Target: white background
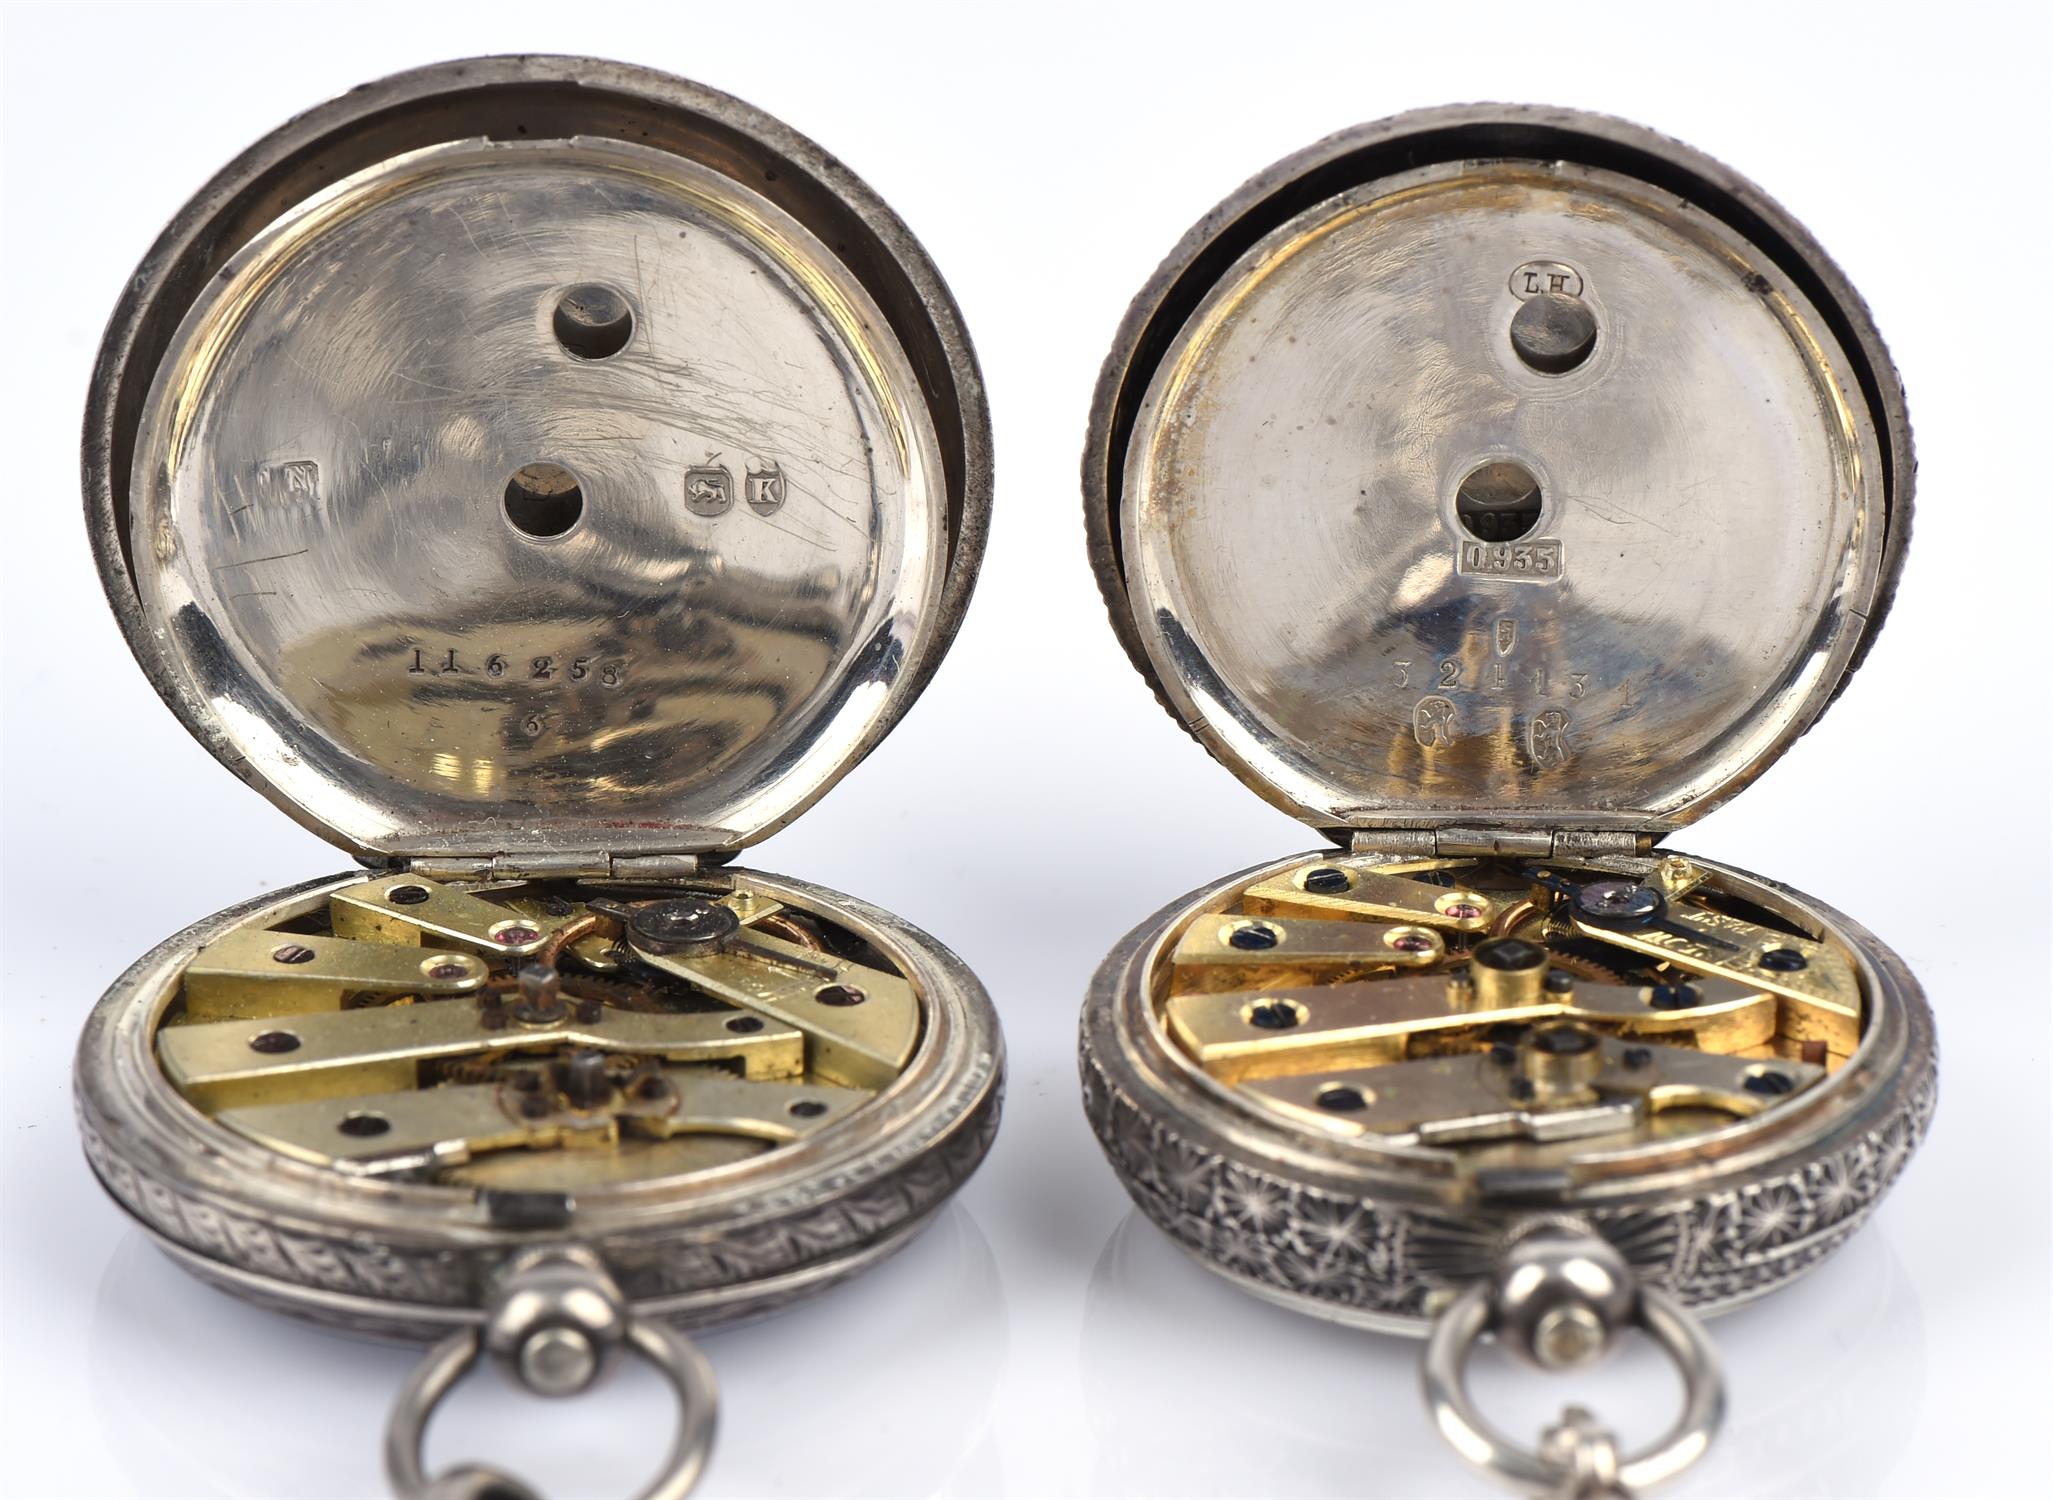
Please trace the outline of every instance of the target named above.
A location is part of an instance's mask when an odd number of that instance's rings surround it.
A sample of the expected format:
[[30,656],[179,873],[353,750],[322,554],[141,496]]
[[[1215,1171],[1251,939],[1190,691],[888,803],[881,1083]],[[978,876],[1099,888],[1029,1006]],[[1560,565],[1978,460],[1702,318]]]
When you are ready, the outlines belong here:
[[[990,985],[1011,1040],[1009,1112],[992,1158],[936,1228],[899,1259],[815,1304],[705,1341],[726,1385],[722,1440],[705,1495],[1482,1495],[1422,1417],[1409,1343],[1341,1330],[1258,1303],[1201,1273],[1132,1213],[1080,1119],[1072,1054],[1076,1006],[1094,962],[1133,922],[1203,880],[1313,842],[1210,761],[1153,703],[1112,639],[1084,559],[1075,473],[1094,373],[1127,300],[1188,225],[1254,170],[1332,130],[1414,105],[1507,97],[1614,111],[1678,136],[1749,173],[1809,225],[1865,292],[1906,376],[1922,462],[1917,530],[1897,612],[1852,690],[1762,782],[1677,843],[1795,883],[1867,922],[1922,975],[1941,1021],[1945,1080],[1933,1138],[1867,1231],[1808,1282],[1718,1324],[1734,1400],[1727,1438],[1675,1496],[1987,1496],[2045,1494],[2049,1250],[2047,693],[2053,682],[2046,390],[2053,307],[2044,187],[2047,38],[2040,8],[1645,4],[1202,7],[581,4],[15,10],[5,19],[4,396],[5,954],[0,1003],[4,1369],[0,1489],[17,1496],[371,1496],[384,1406],[414,1358],[242,1307],[174,1271],[97,1191],[74,1142],[70,1050],[91,1001],[139,952],[206,912],[345,863],[211,761],[164,711],[125,652],[90,565],[76,491],[76,437],[94,343],[125,277],[166,218],[224,160],[298,109],[385,72],[472,52],[581,50],[663,67],[740,95],[815,137],[859,171],[921,235],[966,309],[996,411],[999,498],[986,576],[950,660],[893,738],[756,862],[876,900],[953,944]],[[487,1448],[558,1495],[625,1496],[666,1444],[669,1415],[651,1381],[626,1380],[605,1397],[551,1408],[476,1384],[438,1430],[438,1459]],[[1484,1396],[1521,1431],[1578,1394],[1635,1436],[1666,1422],[1674,1392],[1650,1357],[1574,1381],[1484,1372]]]

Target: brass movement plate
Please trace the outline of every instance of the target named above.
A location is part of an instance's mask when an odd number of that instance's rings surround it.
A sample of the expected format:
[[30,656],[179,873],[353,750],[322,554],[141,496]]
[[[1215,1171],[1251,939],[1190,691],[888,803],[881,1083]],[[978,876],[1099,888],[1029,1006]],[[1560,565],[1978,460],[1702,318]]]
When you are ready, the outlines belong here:
[[187,965],[156,1037],[157,1064],[182,1097],[222,1125],[287,1157],[352,1173],[551,1191],[680,1175],[723,1165],[817,1134],[866,1104],[911,1062],[921,1034],[921,1002],[911,983],[862,940],[830,919],[746,889],[638,888],[563,880],[464,885],[398,873],[346,885],[296,917],[240,927],[205,945]]
[[1716,1129],[1798,1098],[1848,1060],[1861,1038],[1865,1007],[1856,966],[1845,949],[1723,889],[1705,870],[1678,856],[1661,860],[1641,879],[1559,861],[1429,859],[1394,865],[1356,856],[1314,857],[1261,877],[1190,921],[1160,950],[1153,979],[1160,1021],[1171,1043],[1214,1080],[1298,1126],[1401,1146],[1453,1147],[1492,1166],[1553,1165],[1566,1153],[1614,1150]]

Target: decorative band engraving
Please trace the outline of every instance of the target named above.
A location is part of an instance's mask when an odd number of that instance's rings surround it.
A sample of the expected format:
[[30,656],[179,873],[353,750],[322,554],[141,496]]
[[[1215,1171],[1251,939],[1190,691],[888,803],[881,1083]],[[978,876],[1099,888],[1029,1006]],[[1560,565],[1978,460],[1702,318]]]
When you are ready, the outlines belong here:
[[[999,1121],[1003,1088],[995,1057],[983,1053],[958,1082],[937,1115],[955,1122],[937,1141],[924,1132],[882,1150],[859,1165],[772,1199],[769,1212],[741,1226],[582,1240],[601,1256],[630,1300],[725,1289],[734,1295],[703,1322],[769,1311],[762,1299],[748,1297],[749,1284],[854,1256],[933,1211],[962,1185],[987,1153]],[[257,1299],[289,1311],[319,1315],[290,1296],[294,1287],[391,1303],[392,1328],[404,1328],[407,1306],[473,1307],[502,1251],[394,1248],[370,1235],[320,1235],[288,1231],[252,1215],[226,1212],[113,1150],[81,1109],[79,1124],[87,1159],[111,1195],[146,1226],[200,1260],[276,1283],[276,1296]],[[574,1222],[564,1237],[580,1239]]]
[[[1117,1174],[1144,1214],[1172,1237],[1216,1267],[1341,1309],[1384,1317],[1427,1317],[1433,1295],[1490,1273],[1508,1225],[1527,1214],[1516,1212],[1460,1221],[1326,1191],[1227,1157],[1193,1142],[1114,1083],[1095,1053],[1086,1028],[1079,1047],[1085,1113]],[[1910,1054],[1920,1073],[1890,1115],[1850,1143],[1788,1171],[1727,1190],[1685,1197],[1647,1209],[1576,1211],[1621,1250],[1645,1279],[1699,1309],[1739,1301],[1784,1283],[1823,1260],[1860,1226],[1918,1148],[1936,1103],[1936,1056],[1928,1043]]]

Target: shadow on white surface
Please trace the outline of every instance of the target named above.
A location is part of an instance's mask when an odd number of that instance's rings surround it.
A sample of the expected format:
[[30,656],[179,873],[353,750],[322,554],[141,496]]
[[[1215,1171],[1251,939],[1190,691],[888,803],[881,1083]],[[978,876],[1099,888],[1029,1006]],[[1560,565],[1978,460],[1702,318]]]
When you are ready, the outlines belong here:
[[[1465,1468],[1429,1423],[1418,1389],[1419,1342],[1347,1328],[1264,1302],[1208,1272],[1136,1212],[1123,1219],[1096,1262],[1086,1305],[1081,1360],[1089,1410],[1119,1413],[1117,1421],[1096,1422],[1098,1494],[1223,1497],[1278,1493],[1473,1498],[1497,1491]],[[1923,1401],[1925,1345],[1921,1306],[1886,1238],[1870,1229],[1803,1283],[1803,1292],[1732,1313],[1712,1325],[1726,1358],[1729,1406],[1726,1428],[1708,1458],[1664,1495],[1806,1499],[1875,1494],[1907,1447]],[[1535,1434],[1571,1400],[1588,1406],[1633,1448],[1656,1437],[1679,1407],[1680,1384],[1657,1350],[1635,1338],[1602,1368],[1578,1377],[1548,1377],[1525,1370],[1491,1348],[1471,1362],[1476,1400],[1508,1434]]]
[[[862,1295],[845,1286],[767,1319],[702,1337],[723,1388],[718,1440],[700,1495],[891,1496],[1000,1490],[988,1419],[1006,1350],[1005,1301],[994,1256],[976,1220],[952,1204],[908,1248],[861,1279]],[[355,1500],[385,1492],[378,1456],[391,1400],[421,1354],[415,1347],[352,1338],[240,1303],[192,1280],[132,1230],[110,1260],[97,1293],[87,1352],[101,1435],[139,1495],[268,1500],[284,1495]],[[668,1450],[675,1416],[667,1386],[647,1367],[630,1359],[586,1397],[555,1403],[514,1389],[488,1364],[457,1387],[429,1434],[429,1471],[484,1455],[556,1500],[636,1494]]]

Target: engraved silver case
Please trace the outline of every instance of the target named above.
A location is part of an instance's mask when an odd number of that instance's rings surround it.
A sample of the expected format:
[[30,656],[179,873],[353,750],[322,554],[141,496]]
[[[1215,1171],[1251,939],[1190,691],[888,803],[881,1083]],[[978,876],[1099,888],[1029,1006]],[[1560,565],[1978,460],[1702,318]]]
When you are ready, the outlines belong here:
[[[828,916],[897,966],[920,996],[922,1037],[905,1071],[850,1123],[693,1180],[583,1189],[552,1218],[498,1212],[489,1192],[351,1176],[277,1157],[204,1118],[166,1083],[151,1042],[174,978],[197,950],[238,924],[308,909],[364,872],[326,878],[219,913],[168,939],[116,981],[80,1038],[76,1098],[87,1155],[107,1190],[187,1269],[251,1301],[362,1332],[426,1339],[477,1326],[500,1273],[533,1250],[568,1246],[616,1286],[630,1317],[694,1327],[763,1313],[859,1271],[910,1237],[978,1165],[997,1125],[1004,1059],[995,1015],[977,979],[934,938],[859,899],[727,861],[798,814],[871,749],[922,689],[963,615],[982,550],[991,496],[989,415],[967,332],[939,275],[909,231],[863,183],[815,144],[736,99],[644,68],[575,58],[507,56],[440,65],[370,84],[293,120],[234,160],[179,213],[145,257],[112,316],[95,372],[84,438],[86,513],[106,591],[139,662],[183,724],[239,777],[374,871],[414,870],[459,883],[531,878],[754,889]],[[621,287],[636,319],[622,359],[582,362],[555,347],[548,318],[569,284]],[[546,458],[575,480],[582,511],[524,534],[501,495],[511,472]]]
[[[1804,229],[1749,181],[1677,142],[1608,117],[1544,108],[1476,106],[1421,111],[1338,134],[1260,173],[1192,228],[1131,305],[1097,385],[1082,470],[1089,549],[1116,634],[1165,707],[1247,786],[1368,862],[1496,855],[1642,878],[1667,851],[1655,842],[1735,794],[1817,718],[1857,665],[1887,609],[1908,538],[1914,465],[1901,385],[1864,304]],[[1803,1100],[1675,1147],[1618,1151],[1523,1175],[1463,1170],[1451,1152],[1302,1130],[1209,1076],[1166,1032],[1154,987],[1180,934],[1254,880],[1319,857],[1301,855],[1204,885],[1134,928],[1095,974],[1082,1010],[1080,1057],[1084,1107],[1110,1163],[1143,1212],[1209,1269],[1261,1296],[1346,1324],[1419,1335],[1464,1291],[1502,1274],[1514,1244],[1537,1228],[1598,1235],[1645,1285],[1705,1314],[1763,1295],[1817,1264],[1860,1225],[1924,1136],[1937,1085],[1931,1014],[1904,964],[1856,922],[1767,878],[1696,860],[1721,888],[1851,952],[1873,1009],[1852,1061]],[[1552,277],[1595,309],[1603,335],[1572,375],[1526,366],[1503,329]],[[1515,551],[1465,537],[1455,515],[1462,475],[1501,458],[1524,465],[1546,498]],[[1463,1454],[1513,1483],[1566,1486],[1570,1474],[1468,1428]],[[1625,1477],[1651,1483],[1699,1453],[1717,1419],[1714,1390],[1697,1425]]]

